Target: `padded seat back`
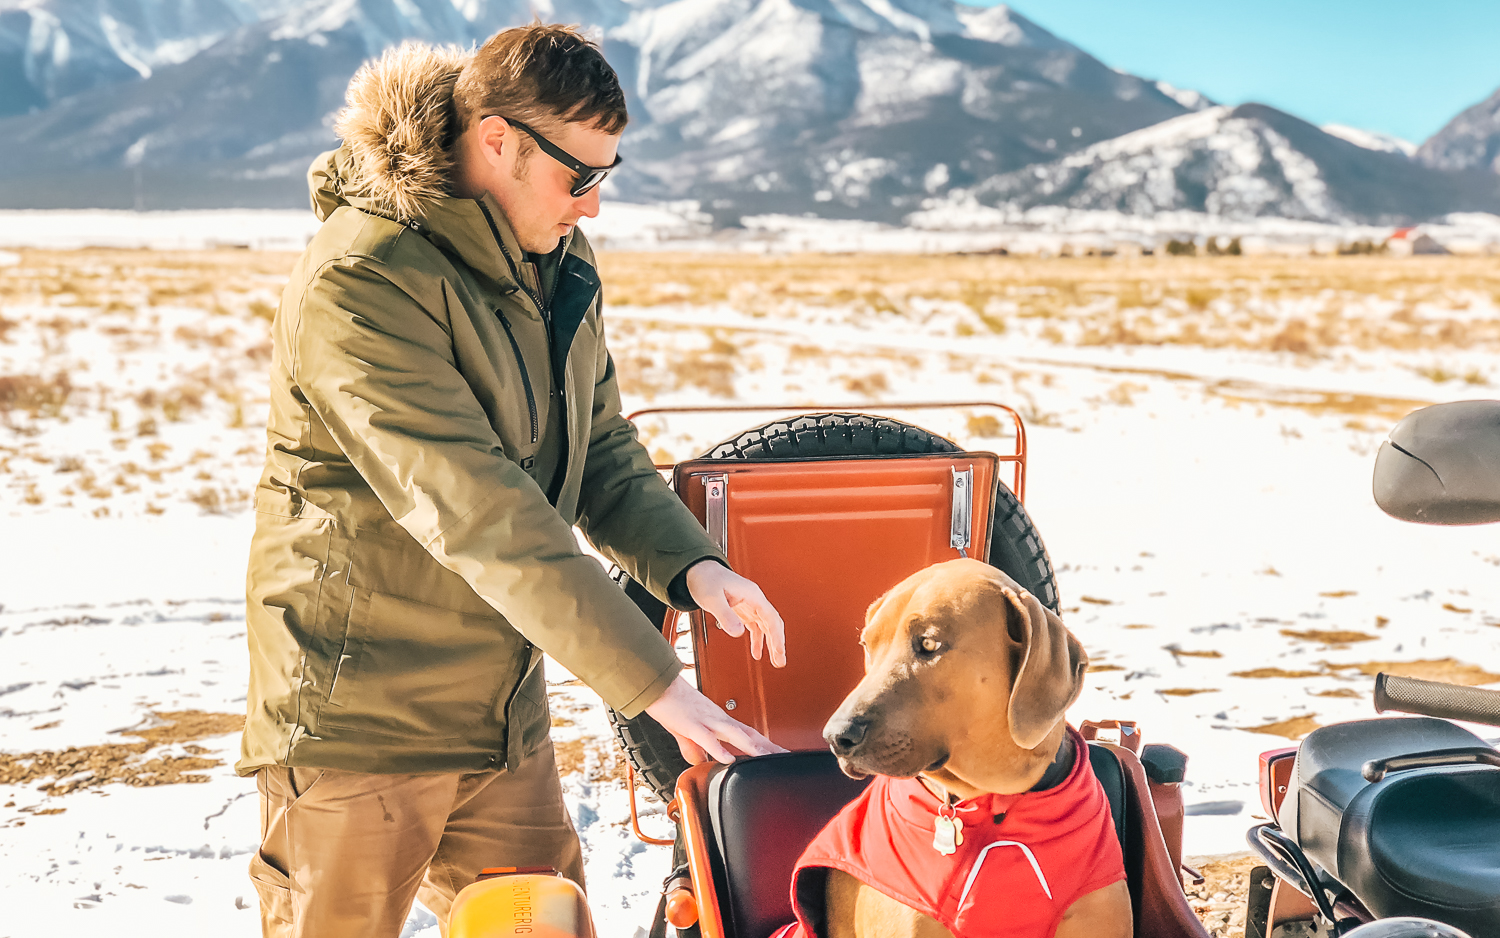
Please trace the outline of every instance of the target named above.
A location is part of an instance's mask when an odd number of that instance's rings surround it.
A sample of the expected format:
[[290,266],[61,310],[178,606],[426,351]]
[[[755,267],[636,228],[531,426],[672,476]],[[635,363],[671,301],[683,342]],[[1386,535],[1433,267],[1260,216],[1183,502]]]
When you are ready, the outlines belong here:
[[1119,762],[1112,752],[1097,744],[1089,744],[1088,749],[1091,766],[1104,791],[1110,807],[1115,826],[1117,836],[1123,847],[1127,841],[1126,821],[1128,816],[1125,803],[1127,791],[1124,774]]
[[841,772],[834,756],[826,750],[819,752],[794,752],[740,760],[718,772],[709,786],[710,821],[722,866],[721,906],[726,934],[732,938],[765,938],[794,919],[790,898],[791,873],[799,856],[820,830],[867,786],[868,780],[853,780]]

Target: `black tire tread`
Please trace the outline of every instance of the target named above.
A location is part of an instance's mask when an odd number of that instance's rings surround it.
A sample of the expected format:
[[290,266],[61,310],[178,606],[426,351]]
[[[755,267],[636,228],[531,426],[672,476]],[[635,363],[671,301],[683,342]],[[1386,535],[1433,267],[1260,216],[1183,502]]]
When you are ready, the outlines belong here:
[[677,778],[690,766],[678,747],[675,737],[644,711],[633,718],[626,718],[613,708],[606,708],[619,745],[634,772],[660,801],[667,803],[673,799]]
[[817,413],[772,422],[724,441],[711,448],[705,458],[759,460],[794,460],[798,459],[914,455],[962,452],[956,444],[926,430],[895,420],[850,413]]

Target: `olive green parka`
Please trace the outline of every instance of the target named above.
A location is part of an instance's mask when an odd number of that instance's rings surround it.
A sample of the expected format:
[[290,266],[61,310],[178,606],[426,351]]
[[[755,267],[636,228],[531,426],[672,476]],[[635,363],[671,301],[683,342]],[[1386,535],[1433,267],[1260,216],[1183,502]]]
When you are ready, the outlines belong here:
[[[697,560],[723,557],[660,477],[622,411],[614,367],[605,345],[598,276],[588,243],[577,233],[544,262],[534,290],[519,277],[521,250],[494,200],[449,197],[449,101],[463,52],[408,45],[356,74],[340,123],[343,147],[318,159],[309,174],[314,207],[323,223],[291,275],[274,322],[266,467],[254,496],[256,519],[247,577],[250,680],[240,773],[276,764],[379,773],[465,772],[514,766],[546,741],[549,721],[541,652],[552,655],[619,711],[632,716],[656,699],[682,667],[671,647],[574,539],[574,524],[596,548],[666,601],[672,580]],[[562,461],[550,494],[529,474],[551,426]]]

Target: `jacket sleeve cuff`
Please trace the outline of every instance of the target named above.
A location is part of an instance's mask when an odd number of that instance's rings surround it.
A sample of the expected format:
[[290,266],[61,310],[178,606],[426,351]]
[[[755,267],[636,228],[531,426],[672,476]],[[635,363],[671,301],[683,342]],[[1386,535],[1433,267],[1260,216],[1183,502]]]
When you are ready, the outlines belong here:
[[636,717],[661,696],[684,667],[681,661],[674,657],[674,661],[656,677],[656,679],[627,704],[615,709],[628,720]]
[[716,556],[707,555],[696,559],[682,568],[669,583],[667,589],[667,599],[671,606],[681,612],[691,612],[698,611],[699,607],[692,597],[686,582],[688,572],[699,563],[706,560],[718,563],[728,568],[728,563]]

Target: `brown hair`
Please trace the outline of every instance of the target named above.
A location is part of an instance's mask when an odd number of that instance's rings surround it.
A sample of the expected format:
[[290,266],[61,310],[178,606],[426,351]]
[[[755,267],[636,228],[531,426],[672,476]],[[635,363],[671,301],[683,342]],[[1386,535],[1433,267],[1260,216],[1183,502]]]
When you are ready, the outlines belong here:
[[[504,30],[487,40],[460,73],[452,95],[459,129],[466,129],[485,117],[495,115],[513,117],[542,131],[559,123],[584,123],[611,134],[622,132],[628,120],[625,98],[617,76],[598,48],[574,26],[536,23]],[[523,135],[523,150],[532,142]]]

